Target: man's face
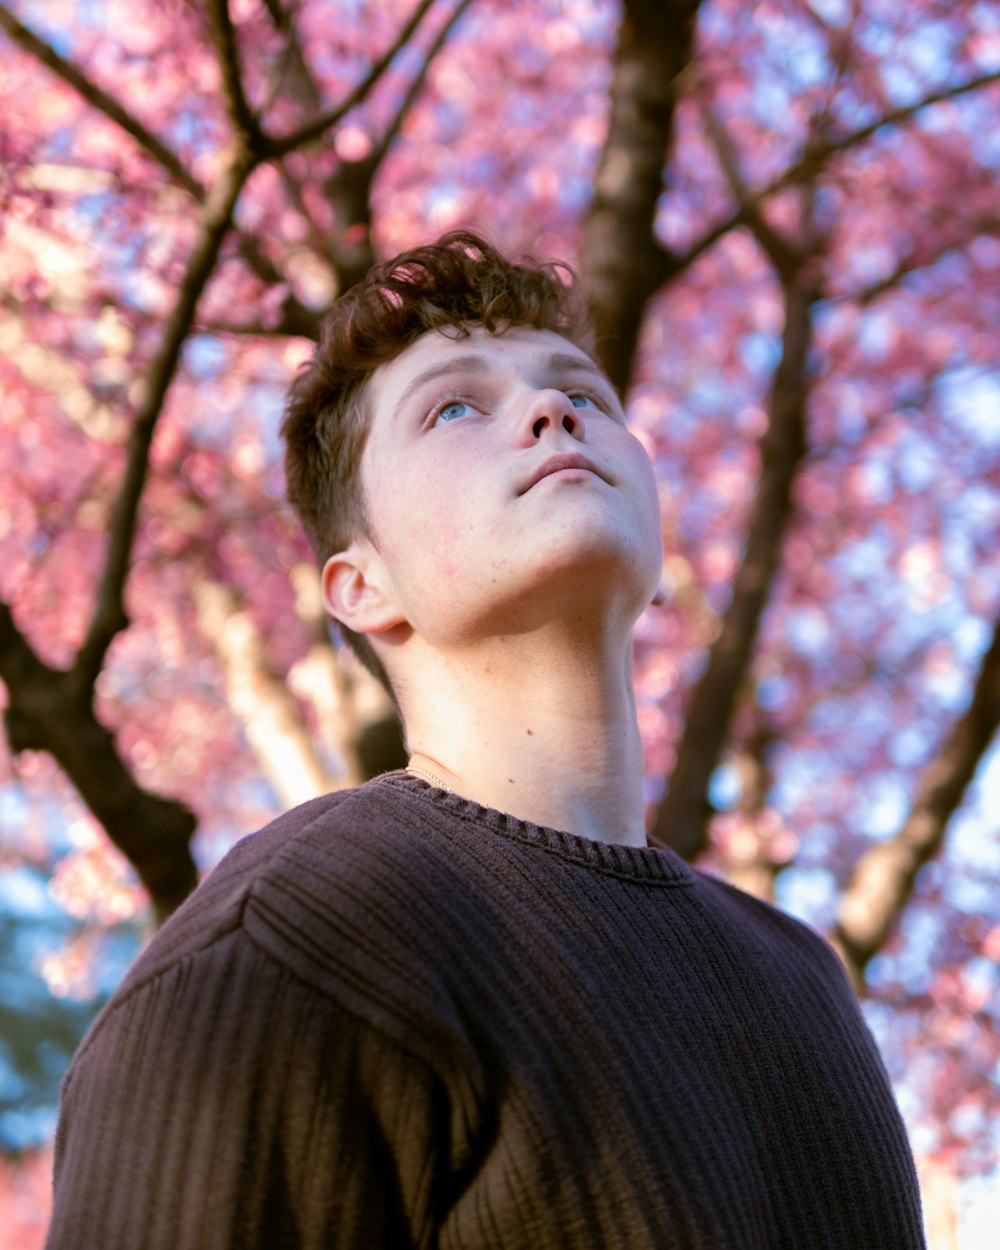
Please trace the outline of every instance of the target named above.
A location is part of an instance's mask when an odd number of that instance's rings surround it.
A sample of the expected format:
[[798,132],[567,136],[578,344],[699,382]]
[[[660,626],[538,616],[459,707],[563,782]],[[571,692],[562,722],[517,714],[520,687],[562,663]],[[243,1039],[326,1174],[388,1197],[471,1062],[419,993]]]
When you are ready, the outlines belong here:
[[659,578],[662,554],[657,490],[648,456],[628,429],[615,390],[587,354],[555,332],[519,326],[495,336],[478,327],[462,340],[429,331],[372,375],[369,385],[371,424],[360,470],[373,542],[404,620],[430,640],[453,642],[530,629],[562,612],[591,613],[603,602],[627,628],[651,599]]

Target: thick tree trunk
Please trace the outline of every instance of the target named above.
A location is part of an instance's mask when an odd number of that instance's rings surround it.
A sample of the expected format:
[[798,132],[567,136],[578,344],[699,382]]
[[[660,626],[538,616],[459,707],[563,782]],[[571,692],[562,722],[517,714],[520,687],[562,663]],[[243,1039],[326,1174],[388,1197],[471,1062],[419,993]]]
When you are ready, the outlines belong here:
[[625,0],[614,63],[609,130],[596,175],[594,197],[584,225],[580,262],[586,281],[598,339],[598,356],[609,376],[623,392],[627,387],[646,304],[671,271],[671,259],[654,234],[656,208],[663,190],[663,170],[672,133],[678,78],[691,59],[698,0]]

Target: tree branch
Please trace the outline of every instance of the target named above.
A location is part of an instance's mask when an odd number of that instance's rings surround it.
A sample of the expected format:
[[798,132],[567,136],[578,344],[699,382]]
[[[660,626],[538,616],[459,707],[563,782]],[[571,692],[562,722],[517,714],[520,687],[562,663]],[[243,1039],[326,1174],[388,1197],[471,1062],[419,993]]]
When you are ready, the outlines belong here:
[[[292,17],[277,0],[264,0],[264,4],[275,28],[285,36],[285,72],[292,71],[292,94],[310,110],[318,113],[322,106],[321,94],[304,55]],[[280,87],[281,77],[275,81],[275,91]]]
[[956,722],[945,745],[922,775],[912,807],[900,831],[891,840],[871,847],[857,862],[842,895],[834,939],[857,986],[861,987],[868,962],[880,951],[912,895],[920,869],[940,850],[948,826],[1000,724],[1000,623],[998,619],[991,644],[984,657],[968,711]]
[[231,589],[215,581],[203,579],[196,584],[193,592],[199,627],[216,652],[226,678],[227,699],[234,714],[240,720],[257,761],[286,808],[350,783],[346,777],[338,780],[328,775],[316,754],[312,738],[285,683],[268,662],[264,641],[250,616]]
[[460,0],[427,49],[418,70],[380,138],[366,156],[358,160],[341,159],[332,174],[324,183],[325,199],[333,209],[337,226],[326,253],[337,272],[342,292],[362,279],[375,261],[371,240],[371,191],[374,179],[393,141],[424,84],[429,67],[460,18],[469,7],[471,0]]
[[[8,687],[8,692],[21,682],[35,681],[44,667],[16,625],[9,605],[0,600],[0,673]],[[11,705],[6,713],[9,719],[11,713]],[[8,703],[13,704],[12,696]]]
[[435,0],[419,0],[414,12],[404,25],[393,44],[374,62],[366,75],[344,98],[339,104],[295,131],[283,136],[265,136],[263,144],[265,158],[278,158],[318,137],[338,123],[343,117],[364,100],[394,59],[409,40]]
[[199,200],[205,198],[205,189],[173,151],[107,92],[98,86],[79,69],[17,20],[4,6],[0,5],[0,26],[17,44],[30,53],[76,90],[81,97],[117,124],[128,134],[181,185]]
[[813,180],[820,174],[831,157],[861,144],[884,127],[902,124],[927,107],[971,92],[1000,81],[1000,71],[994,71],[961,84],[932,93],[913,104],[884,115],[879,119],[841,137],[807,146],[801,157],[758,191],[748,193],[748,200],[682,252],[666,253],[666,278],[672,278],[688,269],[726,234],[742,225],[749,225],[748,210],[757,211],[762,203],[788,186]]
[[933,104],[946,102],[1000,81],[1000,69],[928,94],[912,104],[900,107],[863,126],[840,137],[823,141],[807,148],[803,155],[782,177],[783,182],[800,181],[816,172],[833,155],[859,145],[884,127],[900,125]]
[[[370,239],[370,196],[373,180],[390,146],[424,83],[430,64],[472,0],[460,0],[424,53],[420,66],[395,113],[372,151],[360,161],[341,160],[333,174],[325,180],[323,189],[326,200],[333,208],[338,227],[328,245],[322,245],[299,187],[279,157],[279,169],[288,191],[303,218],[308,224],[314,250],[332,265],[340,280],[340,289],[345,290],[364,275],[375,261]],[[307,98],[315,98],[316,90],[303,57],[298,51],[297,58],[304,80],[300,85]],[[289,20],[274,0],[269,0],[268,8],[275,25],[291,30]]]
[[830,303],[854,302],[865,307],[896,286],[906,277],[936,264],[950,254],[962,248],[973,238],[983,235],[1000,236],[1000,216],[987,216],[974,218],[963,224],[967,230],[966,238],[957,238],[954,234],[941,240],[931,249],[916,257],[911,254],[905,255],[899,259],[891,272],[884,277],[866,286],[830,297]]
[[761,202],[755,201],[748,189],[740,171],[738,155],[726,129],[707,100],[702,107],[702,117],[705,129],[715,149],[720,166],[732,193],[740,208],[742,220],[749,228],[777,272],[783,279],[792,275],[801,266],[802,258],[798,248],[768,223],[760,210]]
[[167,321],[160,347],[146,374],[145,391],[132,432],[124,478],[111,523],[107,558],[88,632],[74,665],[81,680],[90,685],[97,679],[108,647],[116,634],[128,624],[122,601],[140,500],[147,473],[149,451],[157,421],[180,357],[182,345],[191,327],[198,301],[211,275],[237,199],[253,165],[252,154],[240,146],[212,189],[204,208],[199,237],[190,256],[173,311]]
[[162,921],[197,885],[197,870],[188,846],[197,821],[186,805],[150,793],[136,783],[118,752],[112,735],[97,721],[92,702],[92,688],[85,685],[74,670],[55,670],[41,662],[16,626],[8,604],[0,603],[0,675],[7,686],[9,702],[4,721],[12,754],[32,748],[49,752],[67,775],[94,816],[100,821],[114,845],[129,859],[149,893],[157,918]]
[[[4,7],[0,4],[0,26],[20,45],[76,90],[84,100],[122,128],[176,181],[200,203],[205,203],[208,194],[206,188],[185,166],[174,152],[108,93],[94,83],[76,66],[64,58],[14,18]],[[261,251],[257,241],[241,232],[237,232],[238,249],[253,271],[266,281],[284,283],[284,277]],[[289,320],[299,326],[309,325],[315,316],[289,295]],[[288,333],[302,333],[300,329]]]
[[369,157],[373,167],[373,174],[384,159],[392,143],[398,135],[404,121],[423,89],[430,66],[447,41],[458,22],[474,0],[460,0],[429,46],[419,68],[396,111]]
[[596,173],[594,198],[583,225],[581,268],[587,277],[588,295],[597,333],[597,355],[612,381],[622,390],[626,388],[648,298],[671,274],[670,258],[653,234],[656,209],[663,187],[663,166],[672,133],[678,77],[691,60],[697,0],[626,0],[614,59],[609,130]]
[[227,110],[235,130],[245,137],[249,146],[255,146],[260,136],[260,128],[245,96],[240,70],[238,47],[227,0],[210,0],[209,9],[212,37],[220,72]]
[[321,314],[300,312],[305,307],[296,300],[288,308],[283,305],[279,319],[272,325],[266,325],[260,320],[245,320],[238,323],[225,322],[215,318],[199,318],[197,324],[200,329],[216,334],[243,337],[270,338],[301,337],[313,340],[318,340]]
[[744,556],[733,582],[731,602],[710,652],[707,667],[692,696],[676,761],[669,778],[669,789],[658,810],[653,831],[655,838],[692,860],[707,846],[708,784],[724,748],[734,708],[752,655],[760,623],[778,566],[782,540],[793,511],[792,487],[806,450],[805,418],[809,384],[808,357],[813,331],[811,311],[820,294],[810,265],[804,265],[795,281],[786,287],[786,315],[781,356],[768,401],[768,427],[760,442],[760,481],[749,524]]
[[42,663],[17,629],[8,605],[0,603],[0,674],[8,688],[9,704],[4,718],[12,753],[32,748],[46,750],[56,759],[111,839],[136,868],[161,919],[171,912],[197,884],[197,873],[189,848],[196,818],[184,805],[152,794],[138,785],[118,752],[113,737],[98,720],[93,709],[93,688],[112,638],[126,623],[123,605],[124,587],[153,433],[200,296],[214,268],[238,196],[253,165],[253,155],[241,145],[209,195],[203,211],[201,227],[159,349],[148,371],[145,393],[132,433],[124,478],[112,520],[107,558],[88,632],[71,670],[56,670]]
[[790,858],[776,838],[783,833],[782,823],[775,812],[767,807],[768,795],[773,786],[773,771],[768,758],[779,737],[763,709],[754,703],[754,726],[737,748],[732,762],[739,777],[740,797],[736,809],[720,818],[729,826],[721,828],[722,838],[713,842],[722,864],[726,879],[732,884],[757,897],[774,902],[774,880]]
[[[792,511],[791,486],[805,450],[804,420],[807,385],[806,373],[811,309],[820,292],[793,286],[796,299],[789,298],[781,363],[772,393],[769,428],[761,447],[761,486],[750,522],[745,557],[733,585],[733,599],[710,655],[707,668],[694,693],[676,764],[669,780],[669,790],[657,813],[653,835],[692,860],[706,847],[708,813],[708,783],[722,753],[740,685],[751,658],[755,638],[777,565],[781,539]],[[726,222],[714,228],[684,255],[672,258],[674,273],[682,270],[736,224],[758,225],[758,237],[780,270],[795,258],[773,250],[773,240],[761,240],[757,205],[781,187],[800,181],[810,166],[805,158],[753,198],[738,189],[739,210]],[[930,104],[996,80],[995,74],[924,99],[821,149],[824,158],[866,139],[884,124],[897,124]],[[859,978],[869,957],[862,952],[847,959]],[[905,884],[905,870],[896,865],[897,897]]]

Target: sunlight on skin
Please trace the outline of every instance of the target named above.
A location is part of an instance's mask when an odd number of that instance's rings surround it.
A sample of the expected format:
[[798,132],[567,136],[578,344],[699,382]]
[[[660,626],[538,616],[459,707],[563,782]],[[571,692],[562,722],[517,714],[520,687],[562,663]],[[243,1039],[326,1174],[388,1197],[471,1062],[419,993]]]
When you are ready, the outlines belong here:
[[[796,486],[797,517],[758,645],[754,674],[761,717],[777,731],[766,820],[744,819],[732,791],[715,830],[719,847],[741,852],[758,823],[794,834],[798,860],[777,882],[782,905],[825,928],[851,865],[868,845],[891,836],[938,743],[967,699],[995,618],[1000,519],[995,240],[975,223],[995,217],[995,87],[925,109],[912,126],[889,126],[826,165],[819,196],[829,251],[829,297],[816,312],[815,382],[808,421],[814,454]],[[331,219],[332,152],[352,161],[373,150],[387,103],[353,112],[292,194],[272,167],[259,170],[240,205],[240,221],[282,272],[268,279],[231,251],[209,287],[155,440],[128,600],[131,619],[97,684],[98,706],[141,784],[197,805],[202,865],[277,810],[191,609],[191,586],[207,551],[246,601],[283,675],[316,640],[295,612],[286,569],[310,558],[281,498],[276,412],[308,340],[282,324],[288,307],[314,311],[335,287],[327,244],[364,247],[368,226]],[[118,466],[152,341],[176,294],[176,273],[190,246],[196,203],[139,144],[0,37],[0,98],[15,153],[0,261],[8,303],[0,312],[0,355],[9,363],[0,428],[0,590],[48,663],[68,664],[87,626],[118,480]],[[727,605],[754,495],[768,389],[780,353],[784,306],[772,266],[743,227],[729,232],[659,294],[647,314],[628,409],[656,467],[665,522],[667,606],[644,614],[638,629],[636,679],[650,814],[675,760],[686,702]],[[385,255],[463,222],[480,222],[510,248],[573,258],[607,126],[607,86],[619,8],[598,0],[544,0],[525,13],[499,0],[478,0],[427,80],[377,176],[372,229]],[[748,187],[765,187],[802,152],[820,99],[823,131],[838,137],[946,83],[969,80],[996,65],[997,29],[984,7],[812,0],[807,7],[762,3],[742,26],[735,6],[701,6],[699,79],[733,137]],[[945,853],[922,874],[920,896],[882,970],[897,992],[948,994],[940,1035],[888,1030],[894,1067],[912,1108],[949,1135],[948,1093],[967,1080],[962,1048],[946,1041],[968,995],[981,994],[985,943],[1000,927],[996,829],[1000,776],[994,749],[949,831]],[[1,917],[26,934],[63,1006],[116,968],[105,944],[78,945],[81,925],[101,935],[140,917],[144,899],[131,874],[106,846],[66,841],[83,811],[63,776],[38,752],[11,761],[0,743],[0,814],[5,852],[28,868],[0,898]],[[108,0],[75,25],[71,6],[14,5],[50,43],[107,86],[210,185],[229,135],[213,51],[185,6]],[[680,255],[734,207],[698,119],[699,102],[682,99],[655,235]],[[333,6],[303,0],[301,35],[324,100],[332,101],[413,10],[412,0]],[[274,33],[255,5],[234,5],[257,100],[265,98]],[[1000,1213],[986,1186],[968,1181],[962,1193],[978,1195],[962,1219],[962,1250],[992,1247]],[[784,190],[766,206],[774,225],[794,233],[798,202]],[[11,977],[11,1001],[29,1019],[27,978]],[[934,1103],[922,1062],[929,1054],[946,1095]],[[885,294],[871,292],[902,263],[916,267]],[[279,129],[300,115],[299,102],[283,100]],[[846,53],[839,79],[829,49]]]

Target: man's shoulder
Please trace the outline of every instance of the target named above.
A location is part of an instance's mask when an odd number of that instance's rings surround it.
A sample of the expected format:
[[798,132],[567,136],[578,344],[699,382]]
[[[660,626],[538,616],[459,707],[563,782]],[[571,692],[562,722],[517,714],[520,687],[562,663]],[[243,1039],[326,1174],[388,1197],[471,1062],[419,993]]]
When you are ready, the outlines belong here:
[[176,995],[182,985],[205,1002],[220,990],[220,975],[246,996],[246,1011],[263,1010],[262,1001],[280,987],[285,1000],[309,1003],[308,1014],[347,1015],[427,1060],[460,1035],[437,947],[456,895],[461,866],[449,863],[449,848],[441,838],[425,837],[428,812],[410,788],[378,779],[366,785],[325,795],[289,811],[238,842],[153,938],[92,1026],[77,1059],[130,1007],[141,1016],[159,1000],[164,984]]
[[130,970],[119,990],[119,996],[132,990],[167,967],[217,942],[240,927],[247,900],[255,885],[314,822],[331,822],[353,792],[346,790],[323,795],[283,813],[260,829],[241,838],[205,877],[194,891],[158,931]]
[[342,802],[301,827],[255,877],[246,897],[242,923],[245,934],[259,949],[320,992],[332,994],[349,1009],[366,1016],[371,986],[400,999],[445,993],[442,949],[468,921],[468,894],[488,892],[492,879],[478,880],[473,858],[466,852],[476,833],[464,820],[439,811],[418,792],[388,776],[350,793]]
[[740,949],[763,967],[781,965],[808,970],[825,981],[834,981],[843,988],[847,987],[846,972],[828,940],[812,926],[773,903],[751,894],[717,877],[695,868],[703,897],[708,900],[717,924],[722,925],[733,941],[734,949]]
[[391,961],[396,952],[411,950],[424,931],[420,916],[447,906],[451,880],[460,869],[449,850],[428,826],[426,806],[414,801],[413,791],[379,778],[360,787],[330,793],[294,808],[238,842],[161,929],[128,974],[116,997],[120,999],[184,960],[231,936],[283,965],[294,976],[318,986],[349,964],[362,964],[367,960]]

